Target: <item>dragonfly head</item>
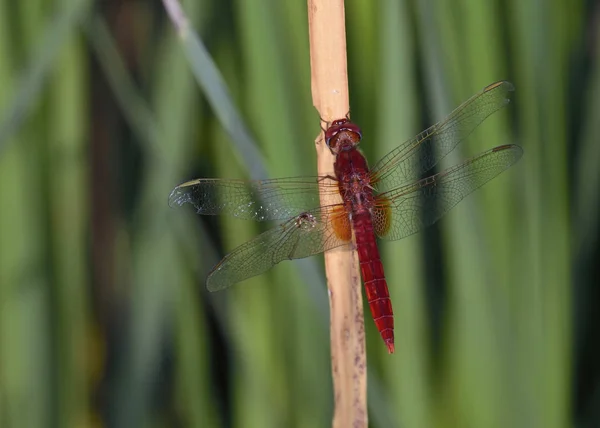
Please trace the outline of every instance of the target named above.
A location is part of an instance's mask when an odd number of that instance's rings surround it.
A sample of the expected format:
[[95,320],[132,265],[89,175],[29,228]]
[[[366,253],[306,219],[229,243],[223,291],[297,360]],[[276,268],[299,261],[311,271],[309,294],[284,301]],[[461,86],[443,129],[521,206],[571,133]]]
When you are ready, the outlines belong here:
[[327,145],[333,154],[335,155],[342,151],[351,149],[358,145],[362,137],[361,129],[355,124],[351,122],[346,118],[342,119],[334,120],[329,128],[325,131],[325,140]]

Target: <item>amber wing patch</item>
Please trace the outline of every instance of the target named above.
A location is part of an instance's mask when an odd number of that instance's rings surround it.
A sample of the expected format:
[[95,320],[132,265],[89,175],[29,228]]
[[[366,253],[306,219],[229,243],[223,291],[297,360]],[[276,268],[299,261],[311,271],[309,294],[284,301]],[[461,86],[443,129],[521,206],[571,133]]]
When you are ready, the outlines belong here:
[[391,207],[391,201],[387,198],[379,196],[373,209],[373,227],[376,234],[380,237],[385,237],[388,233],[390,229],[391,225],[391,218],[392,214]]
[[330,218],[332,227],[335,234],[340,240],[348,242],[352,240],[352,233],[351,226],[348,213],[343,205],[339,205],[334,207],[333,212]]

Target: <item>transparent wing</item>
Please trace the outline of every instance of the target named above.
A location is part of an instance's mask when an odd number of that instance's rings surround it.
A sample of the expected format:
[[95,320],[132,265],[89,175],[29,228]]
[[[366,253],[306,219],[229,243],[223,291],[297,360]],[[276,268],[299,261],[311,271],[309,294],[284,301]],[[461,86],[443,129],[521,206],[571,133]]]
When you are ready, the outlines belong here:
[[304,212],[265,232],[235,249],[213,268],[207,280],[207,287],[209,291],[216,291],[221,290],[246,279],[263,273],[278,263],[284,260],[303,258],[323,252],[349,243],[351,239],[350,219],[341,205],[334,205]]
[[504,145],[492,149],[447,170],[412,184],[376,196],[376,205],[373,218],[375,232],[382,238],[390,240],[398,240],[415,233],[434,223],[465,197],[472,192],[517,162],[522,156],[522,149],[515,145]]
[[476,128],[486,118],[509,103],[509,93],[515,90],[511,82],[501,81],[488,86],[455,109],[447,118],[425,130],[415,137],[405,142],[382,158],[371,170],[371,180],[379,192],[384,192],[407,183],[411,183],[419,179],[422,174],[430,170]]
[[319,190],[323,192],[327,205],[339,202],[339,194],[336,182],[330,178],[310,177],[285,178],[249,181],[239,180],[211,179],[200,179],[189,181],[178,186],[169,194],[169,206],[180,206],[186,203],[192,204],[197,209],[198,214],[207,215],[228,214],[239,218],[259,221],[288,219],[320,205]]

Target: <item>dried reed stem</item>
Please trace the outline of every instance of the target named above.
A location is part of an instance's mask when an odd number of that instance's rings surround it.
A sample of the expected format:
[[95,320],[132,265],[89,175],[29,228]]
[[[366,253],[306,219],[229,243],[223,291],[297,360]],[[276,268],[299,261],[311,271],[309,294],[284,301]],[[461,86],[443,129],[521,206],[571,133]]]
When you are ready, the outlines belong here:
[[[368,419],[366,397],[366,361],[364,323],[360,276],[356,251],[332,251],[325,254],[325,263],[330,305],[331,355],[335,405],[333,427],[366,427]],[[344,5],[343,0],[308,0],[308,9],[310,44],[312,96],[314,105],[325,122],[344,117],[349,111],[349,102],[346,51]],[[318,169],[319,175],[333,175],[333,157],[320,136],[317,140]]]

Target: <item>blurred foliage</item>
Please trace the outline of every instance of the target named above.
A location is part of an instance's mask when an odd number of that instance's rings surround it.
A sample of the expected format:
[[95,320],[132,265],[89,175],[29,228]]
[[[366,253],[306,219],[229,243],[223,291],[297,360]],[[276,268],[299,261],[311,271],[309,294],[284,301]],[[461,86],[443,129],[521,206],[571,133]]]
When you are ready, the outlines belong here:
[[[235,105],[249,130],[243,145],[210,93],[215,83],[196,84],[186,51],[159,1],[0,0],[0,427],[194,426],[203,427],[328,427],[333,405],[328,347],[327,295],[319,258],[285,263],[224,293],[209,295],[204,288],[205,274],[224,253],[258,233],[259,225],[223,218],[199,218],[190,210],[170,210],[166,198],[173,186],[193,177],[237,177],[311,175],[316,169],[313,143],[320,126],[311,102],[306,3],[276,0],[183,2],[185,13],[222,73],[230,93],[219,101]],[[518,88],[509,108],[491,118],[446,161],[444,166],[496,145],[517,142],[526,152],[520,163],[467,199],[427,232],[381,246],[396,317],[397,353],[389,356],[371,320],[367,319],[370,421],[372,427],[600,427],[599,235],[600,153],[599,2],[431,0],[346,1],[352,118],[361,124],[365,136],[363,149],[373,162],[491,82],[506,78]]]

